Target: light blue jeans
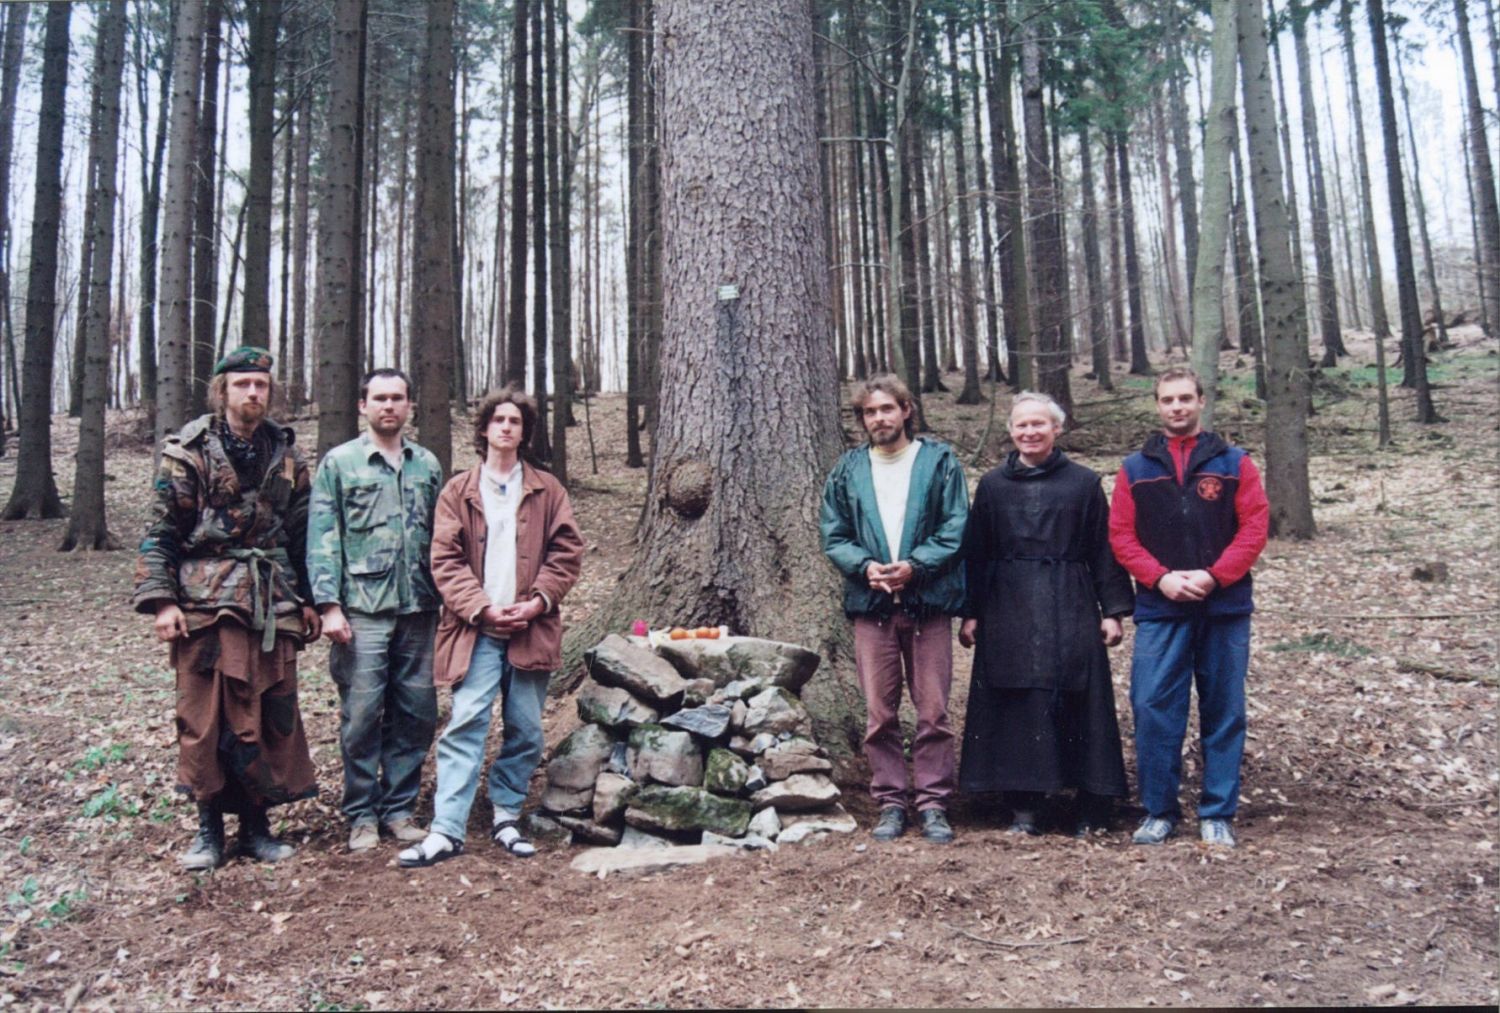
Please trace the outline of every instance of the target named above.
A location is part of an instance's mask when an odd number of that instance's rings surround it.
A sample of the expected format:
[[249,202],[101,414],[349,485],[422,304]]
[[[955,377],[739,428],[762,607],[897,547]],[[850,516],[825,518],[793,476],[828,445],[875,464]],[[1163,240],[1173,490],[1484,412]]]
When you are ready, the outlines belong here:
[[437,785],[431,829],[457,842],[465,839],[469,813],[476,791],[496,694],[502,695],[503,736],[501,749],[489,771],[489,795],[493,806],[518,813],[524,802],[532,775],[543,753],[544,739],[541,716],[551,673],[516,670],[507,660],[508,642],[479,635],[466,676],[454,689],[451,717],[437,744]]
[[433,639],[437,613],[371,615],[352,611],[346,614],[354,637],[348,645],[334,644],[330,651],[331,673],[340,695],[340,739],[344,772],[343,812],[351,824],[393,822],[412,816],[419,795],[422,765],[433,738],[437,717],[437,699],[432,677]]

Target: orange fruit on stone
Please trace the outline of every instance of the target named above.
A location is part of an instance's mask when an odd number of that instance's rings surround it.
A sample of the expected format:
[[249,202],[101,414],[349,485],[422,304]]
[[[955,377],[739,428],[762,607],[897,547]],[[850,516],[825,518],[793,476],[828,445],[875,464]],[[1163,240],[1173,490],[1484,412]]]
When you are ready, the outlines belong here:
[[669,634],[669,638],[673,640],[689,639],[692,635],[687,630],[680,627],[672,629]]
[[693,630],[693,637],[701,639],[709,639],[717,636],[717,631],[706,627],[701,627]]

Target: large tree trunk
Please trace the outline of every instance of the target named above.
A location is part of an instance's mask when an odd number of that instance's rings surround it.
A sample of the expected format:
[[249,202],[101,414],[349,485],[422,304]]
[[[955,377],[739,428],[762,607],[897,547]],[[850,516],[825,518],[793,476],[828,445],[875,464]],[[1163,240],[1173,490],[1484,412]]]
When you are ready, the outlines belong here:
[[1146,344],[1141,265],[1137,245],[1137,232],[1129,147],[1128,129],[1121,129],[1115,135],[1115,152],[1118,165],[1118,183],[1120,196],[1127,299],[1129,310],[1129,373],[1136,375],[1152,375]]
[[984,400],[980,388],[977,312],[973,262],[971,248],[973,202],[969,189],[963,130],[963,96],[960,80],[955,24],[950,20],[947,25],[949,68],[952,106],[956,197],[959,227],[959,281],[960,341],[965,383],[956,400],[960,404],[977,404]]
[[1065,311],[1060,277],[1067,268],[1064,256],[1057,212],[1057,190],[1048,151],[1041,81],[1041,57],[1037,26],[1038,10],[1032,9],[1022,23],[1022,96],[1028,190],[1027,213],[1031,223],[1032,275],[1036,301],[1036,357],[1030,370],[1039,390],[1051,396],[1071,416],[1072,408],[1069,375],[1070,356],[1064,332]]
[[249,60],[250,72],[250,138],[249,169],[246,196],[246,221],[242,331],[246,341],[270,345],[270,315],[269,311],[271,230],[274,158],[275,84],[276,76],[277,38],[281,16],[282,0],[262,0],[246,11],[250,26]]
[[644,362],[645,328],[643,262],[645,216],[644,212],[645,116],[646,92],[644,58],[645,8],[649,0],[628,0],[629,33],[627,40],[627,156],[628,180],[626,235],[626,438],[626,466],[636,469],[645,465],[640,436],[642,410],[644,406],[645,366]]
[[1423,252],[1424,274],[1431,295],[1431,311],[1437,346],[1441,348],[1449,345],[1445,317],[1437,278],[1434,254],[1429,231],[1426,205],[1422,186],[1419,151],[1412,121],[1404,64],[1399,54],[1396,63],[1399,78],[1403,111],[1407,130],[1411,177],[1411,188],[1417,216],[1418,230]]
[[1237,0],[1215,0],[1212,6],[1213,23],[1210,102],[1203,146],[1203,203],[1197,265],[1193,273],[1193,362],[1200,375],[1208,401],[1203,416],[1204,428],[1212,428],[1213,413],[1218,393],[1218,372],[1221,337],[1225,247],[1231,218],[1231,136],[1236,124],[1235,109],[1237,28]]
[[77,311],[74,318],[73,344],[69,373],[68,415],[76,418],[82,414],[84,360],[86,356],[86,327],[91,289],[90,282],[95,233],[94,225],[96,186],[101,169],[99,148],[105,72],[106,47],[98,45],[101,35],[97,30],[91,78],[90,109],[88,121],[88,152],[85,162],[83,227],[79,237],[79,252],[77,296]]
[[[1464,77],[1469,129],[1468,136],[1478,206],[1477,210],[1483,247],[1482,258],[1486,266],[1485,313],[1492,334],[1500,332],[1500,208],[1496,196],[1496,179],[1485,126],[1486,116],[1481,101],[1468,20],[1467,0],[1454,0],[1455,19]],[[1383,116],[1388,95],[1382,92],[1381,99]]]
[[987,18],[980,21],[987,66],[987,103],[990,121],[992,168],[996,201],[997,250],[1008,357],[1008,381],[1017,390],[1035,381],[1027,357],[1035,348],[1027,280],[1027,250],[1025,220],[1018,162],[1014,142],[1015,134],[1012,104],[1013,48],[1007,41],[1007,0],[995,7],[997,26],[992,34]]
[[543,45],[544,0],[538,0],[531,10],[531,93],[533,98],[531,119],[532,143],[532,297],[532,391],[538,406],[538,423],[531,438],[530,449],[540,460],[550,460],[549,417],[547,383],[548,331],[547,308],[547,160],[546,128],[547,104],[544,90]]
[[1000,366],[999,319],[1000,307],[997,296],[994,242],[990,219],[991,199],[984,191],[988,186],[990,178],[984,151],[985,146],[981,123],[980,98],[981,64],[982,55],[976,25],[970,24],[971,67],[970,88],[972,125],[975,157],[975,184],[977,191],[974,202],[979,212],[984,292],[987,360],[985,378],[993,381],[1001,378],[1003,371]]
[[1347,354],[1342,342],[1327,195],[1313,86],[1306,24],[1309,13],[1300,0],[1289,0],[1289,11],[1293,32],[1302,117],[1302,125],[1312,211],[1312,231],[1318,287],[1319,322],[1323,349],[1322,363],[1325,367],[1336,365],[1338,356]]
[[849,745],[858,740],[858,691],[851,680],[849,640],[833,571],[820,563],[816,494],[841,446],[837,407],[828,393],[837,388],[826,280],[812,97],[811,22],[804,0],[662,0],[658,26],[672,45],[660,47],[665,322],[661,413],[638,554],[616,597],[571,639],[570,658],[592,638],[636,615],[682,623],[728,624],[733,630],[802,643],[822,653],[825,662],[804,693],[825,743]]
[[63,514],[51,462],[51,397],[53,384],[58,243],[61,214],[61,175],[71,3],[59,2],[47,7],[29,262],[17,472],[11,496],[0,519],[57,518]]
[[[1187,267],[1187,286],[1190,298],[1196,287],[1196,269],[1199,255],[1201,226],[1193,170],[1193,158],[1189,122],[1189,111],[1184,92],[1187,69],[1183,62],[1180,24],[1174,17],[1171,50],[1173,60],[1178,64],[1168,80],[1168,97],[1172,140],[1175,156],[1178,191],[1181,208],[1184,243],[1184,254]],[[1215,320],[1220,320],[1220,314],[1215,312]]]
[[[1383,0],[1369,0],[1368,14],[1385,151],[1388,199],[1391,212],[1405,372],[1403,385],[1412,387],[1416,393],[1418,422],[1427,423],[1441,421],[1432,402],[1427,373],[1425,348],[1421,336],[1421,323],[1409,229],[1392,83],[1387,53]],[[1474,148],[1476,165],[1481,154],[1488,161],[1487,143],[1481,132]],[[1484,190],[1493,198],[1493,184],[1486,182]],[[1477,88],[1470,92],[1477,104]],[[1461,9],[1464,0],[1455,0]]]
[[567,427],[571,397],[571,365],[572,359],[570,313],[572,294],[567,259],[571,223],[564,219],[563,147],[569,114],[565,95],[559,98],[559,79],[567,72],[559,68],[559,50],[557,36],[558,0],[547,0],[545,26],[547,57],[547,174],[549,202],[548,211],[549,280],[551,301],[550,347],[552,402],[551,465],[555,478],[567,484]]
[[1271,508],[1270,534],[1301,539],[1312,538],[1316,532],[1310,496],[1306,418],[1309,404],[1305,303],[1300,283],[1293,268],[1281,160],[1276,145],[1276,111],[1272,95],[1264,20],[1258,3],[1242,5],[1238,19],[1239,58],[1244,77],[1244,99],[1262,295],[1265,308],[1267,383],[1266,438],[1266,485]]
[[454,0],[432,0],[426,6],[426,40],[421,79],[421,113],[418,124],[418,165],[413,218],[413,259],[410,333],[417,380],[416,405],[419,440],[438,457],[445,474],[452,473],[451,409],[449,400],[452,340],[457,321],[452,318],[454,152],[449,139],[454,118],[453,49]]
[[12,427],[19,402],[19,392],[11,302],[10,246],[11,234],[10,201],[15,112],[29,4],[12,4],[5,7],[6,11],[0,91],[0,328],[6,368],[0,376],[0,420],[0,457],[4,452],[5,431]]
[[205,4],[183,4],[177,9],[174,27],[170,142],[160,248],[160,338],[157,371],[155,436],[158,446],[167,434],[180,428],[189,418],[192,378],[192,245],[196,132],[204,34],[208,12]]
[[72,507],[69,524],[61,549],[115,550],[120,547],[107,528],[105,505],[105,411],[107,399],[110,350],[110,293],[113,250],[126,8],[126,0],[113,0],[103,14],[98,31],[99,106],[97,146],[99,171],[92,192],[93,255],[89,285],[91,289],[88,318],[80,323],[85,335],[79,435]]
[[311,143],[314,124],[310,89],[302,89],[298,105],[296,145],[296,177],[294,188],[296,207],[293,237],[293,272],[291,361],[289,367],[288,398],[293,410],[300,410],[307,403],[307,327],[310,230],[310,179]]
[[206,0],[207,12],[199,112],[196,122],[193,225],[192,381],[189,416],[195,416],[207,410],[207,390],[213,368],[217,319],[218,253],[221,242],[214,191],[216,161],[218,113],[218,77],[222,39],[223,0]]
[[1105,163],[1105,185],[1107,200],[1108,237],[1110,267],[1109,286],[1110,324],[1113,360],[1124,362],[1128,359],[1124,298],[1124,271],[1121,244],[1121,204],[1119,193],[1116,149],[1112,133],[1106,130],[1104,141]]
[[1264,345],[1264,332],[1258,295],[1260,288],[1249,236],[1249,186],[1241,156],[1239,139],[1240,131],[1237,118],[1231,129],[1230,152],[1234,180],[1233,235],[1235,265],[1237,317],[1241,331],[1241,351],[1252,353],[1255,359],[1255,397],[1266,400]]
[[319,260],[316,323],[318,366],[315,379],[318,407],[318,456],[357,435],[357,399],[362,346],[362,205],[364,98],[364,73],[368,0],[335,0],[331,29],[332,61],[329,72],[327,130],[323,160],[325,190],[318,217]]

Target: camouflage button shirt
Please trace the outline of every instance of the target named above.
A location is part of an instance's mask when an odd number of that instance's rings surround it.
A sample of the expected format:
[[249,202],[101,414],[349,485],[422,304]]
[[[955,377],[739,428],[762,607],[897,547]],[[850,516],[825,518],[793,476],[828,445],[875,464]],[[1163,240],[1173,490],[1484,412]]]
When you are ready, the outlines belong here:
[[410,441],[403,440],[400,471],[393,468],[365,433],[331,450],[320,464],[312,488],[306,561],[315,605],[337,604],[352,612],[404,614],[437,610],[441,602],[431,576],[430,554],[434,508],[444,478],[435,455]]
[[[133,604],[137,611],[153,614],[162,603],[176,603],[184,610],[190,629],[210,625],[227,612],[248,626],[255,625],[257,584],[270,591],[276,627],[301,634],[300,607],[309,599],[304,560],[311,475],[291,429],[268,419],[261,425],[272,433],[272,450],[259,486],[244,488],[215,430],[216,416],[209,414],[192,421],[165,441],[154,489],[156,496],[153,518],[141,544],[136,568]],[[267,557],[259,563],[245,557],[251,552]]]

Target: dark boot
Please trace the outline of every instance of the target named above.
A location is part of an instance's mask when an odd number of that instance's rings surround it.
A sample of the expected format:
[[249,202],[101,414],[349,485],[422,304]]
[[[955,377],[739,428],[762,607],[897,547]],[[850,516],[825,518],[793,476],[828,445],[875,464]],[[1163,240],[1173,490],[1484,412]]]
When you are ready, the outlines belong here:
[[274,863],[290,857],[295,849],[271,834],[267,814],[265,808],[249,808],[240,816],[240,852],[261,862]]
[[179,862],[185,871],[211,871],[223,864],[225,845],[223,814],[217,805],[199,803],[198,808],[199,824],[197,833],[189,849],[179,856]]

